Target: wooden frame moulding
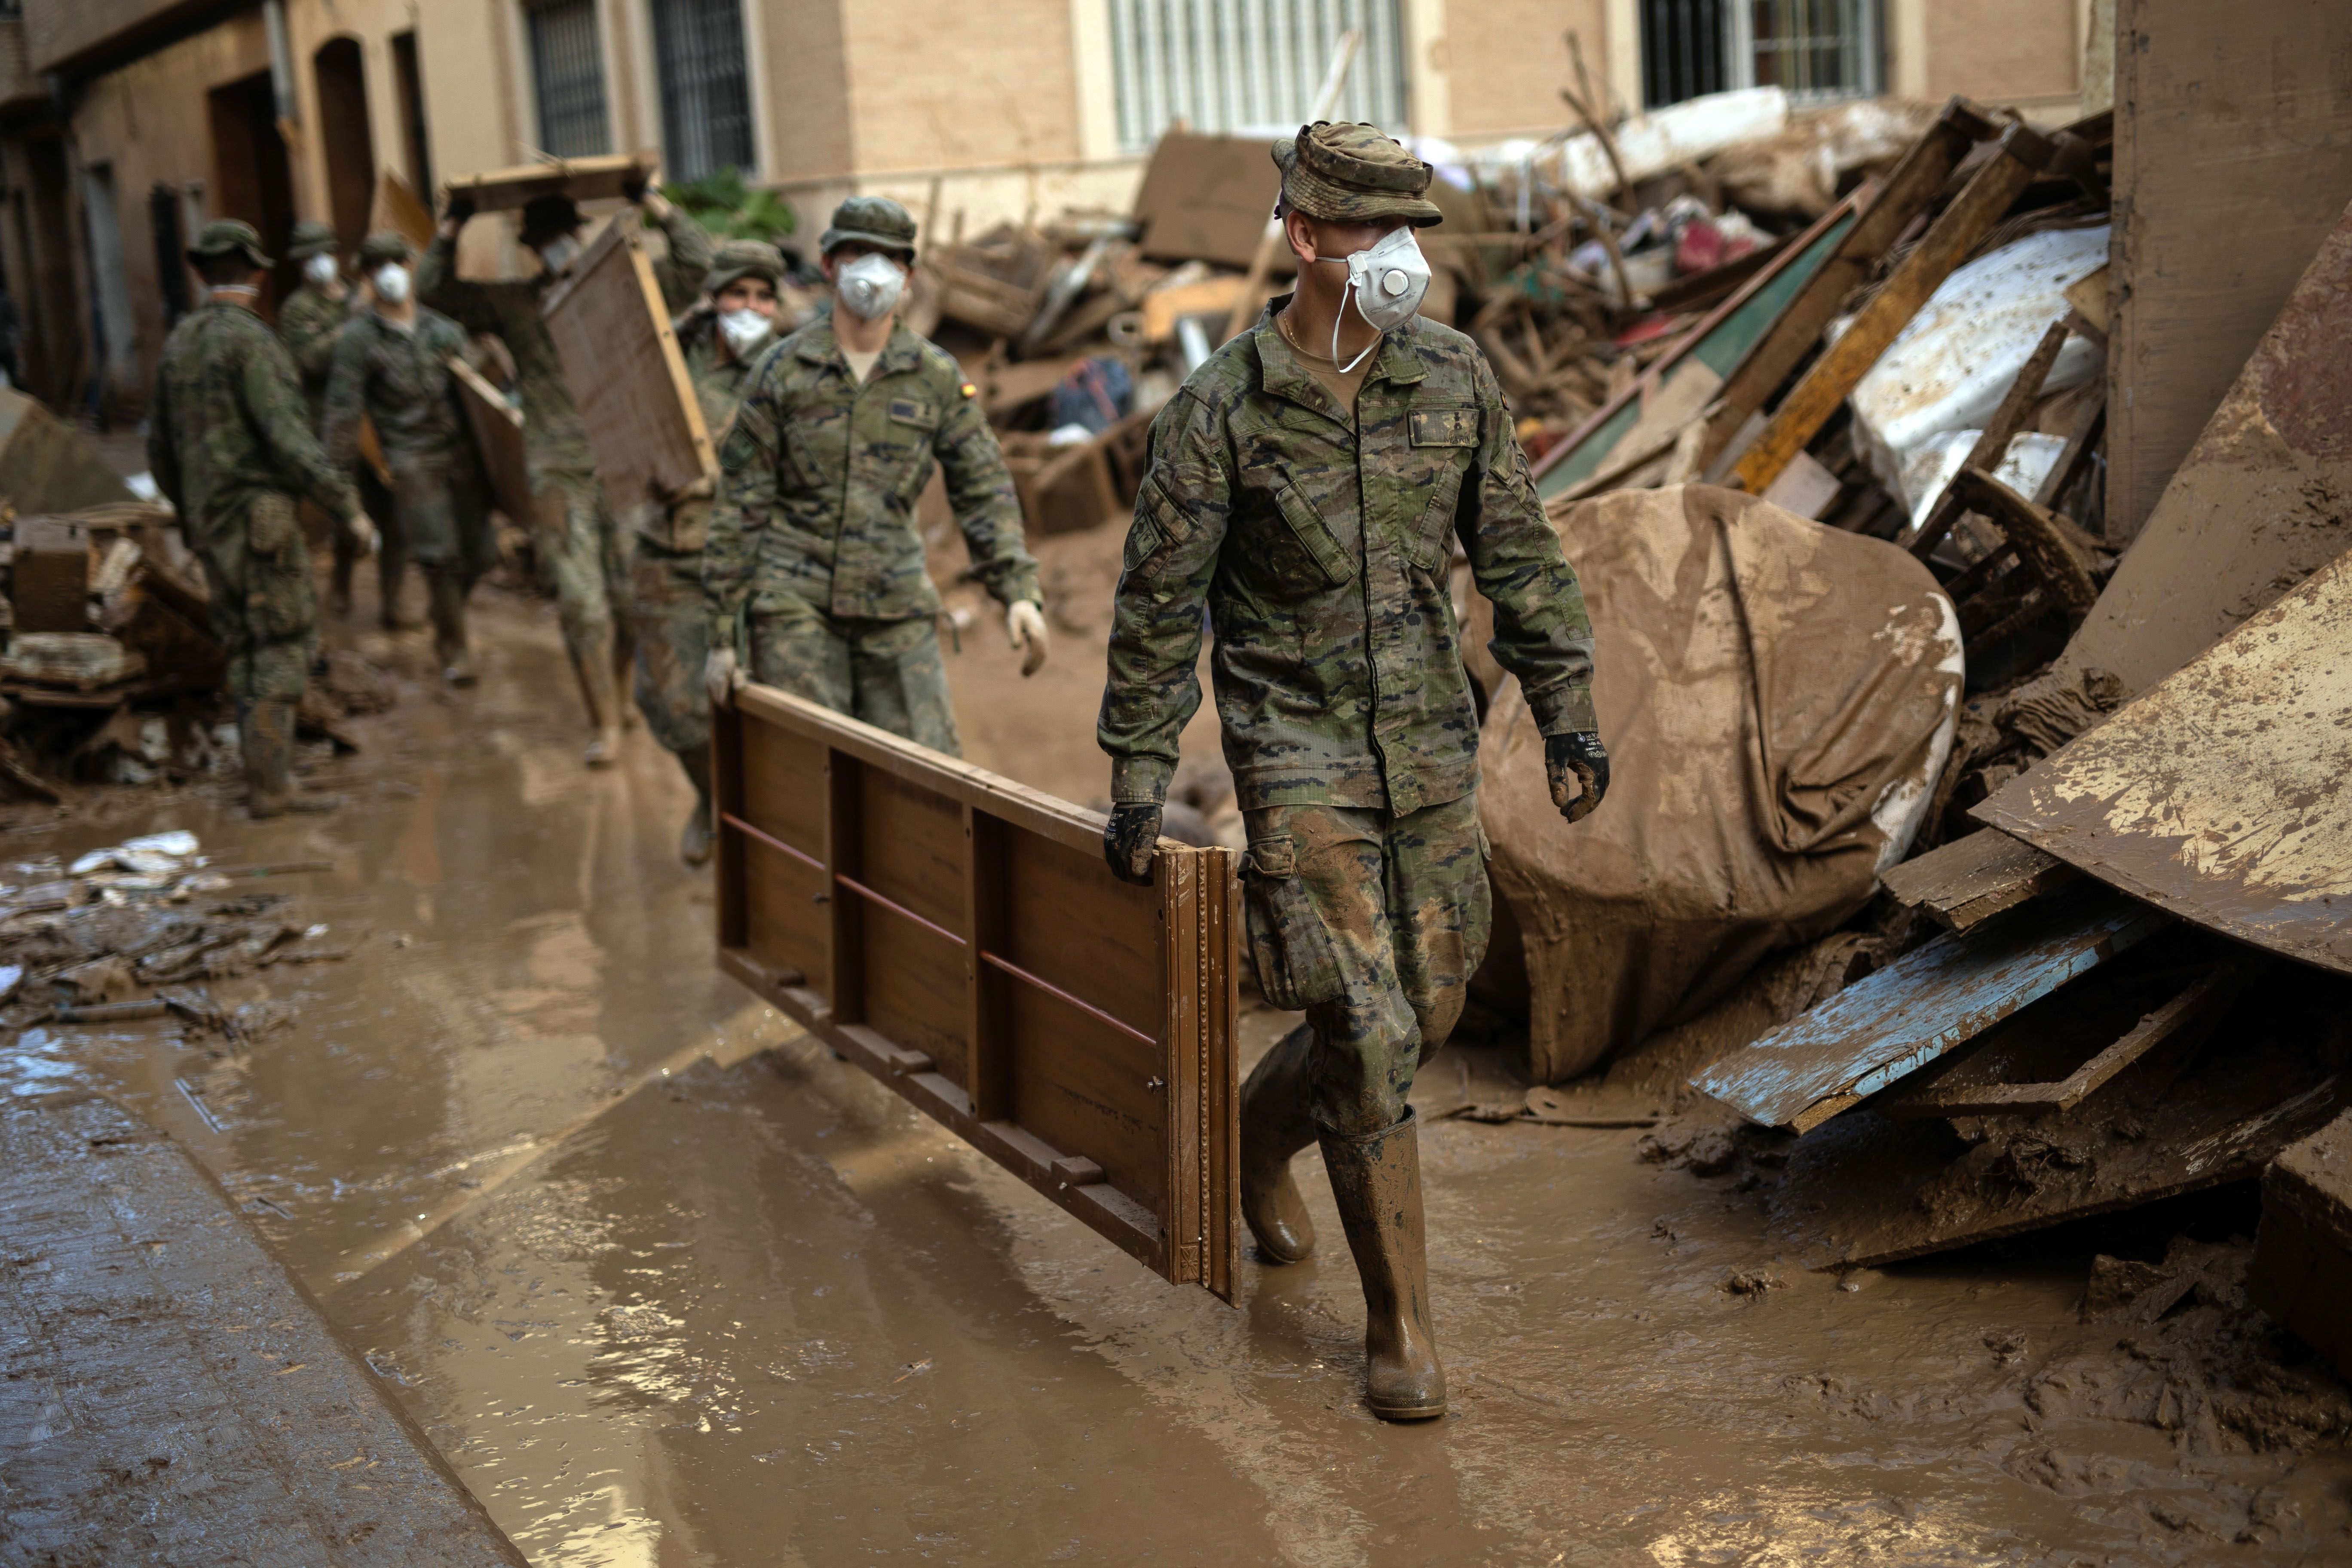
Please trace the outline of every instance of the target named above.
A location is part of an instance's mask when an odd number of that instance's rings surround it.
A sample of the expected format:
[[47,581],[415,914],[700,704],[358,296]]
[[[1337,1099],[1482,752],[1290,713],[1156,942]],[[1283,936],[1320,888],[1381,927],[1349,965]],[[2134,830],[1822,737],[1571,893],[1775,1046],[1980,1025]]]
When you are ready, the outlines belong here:
[[753,684],[713,717],[719,965],[938,1121],[1172,1283],[1197,1283],[1232,1302],[1238,1254],[1236,1016],[1238,1011],[1239,855],[1160,840],[1150,888],[1118,883],[1101,860],[1101,816],[772,689]]

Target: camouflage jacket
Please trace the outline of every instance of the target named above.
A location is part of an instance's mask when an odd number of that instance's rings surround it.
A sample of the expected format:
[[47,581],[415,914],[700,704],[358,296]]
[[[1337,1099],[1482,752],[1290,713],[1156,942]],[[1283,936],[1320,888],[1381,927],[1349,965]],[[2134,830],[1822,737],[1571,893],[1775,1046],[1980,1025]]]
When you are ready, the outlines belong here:
[[[673,322],[704,424],[714,443],[722,446],[741,399],[752,360],[739,359],[724,350],[714,312],[706,302],[690,310]],[[647,508],[638,528],[666,548],[681,552],[698,552],[704,548],[715,488],[704,481],[664,510]]]
[[937,462],[945,473],[949,499],[967,541],[974,575],[1003,604],[1039,597],[1037,565],[1024,547],[1019,506],[1003,456],[972,387],[950,355],[897,324],[866,381],[855,384],[829,319],[810,324],[765,352],[752,366],[731,431],[722,447],[719,496],[709,521],[703,580],[715,637],[729,637],[739,611],[775,608],[790,595],[839,617],[897,620],[934,614],[940,599],[927,573],[914,508]]
[[278,331],[297,367],[314,429],[321,417],[337,337],[351,315],[349,297],[338,298],[307,280],[284,300],[278,313]]
[[[415,290],[420,302],[449,316],[467,331],[495,334],[503,341],[515,363],[523,409],[526,454],[532,472],[593,472],[593,456],[553,342],[541,314],[541,300],[551,279],[545,275],[520,280],[479,281],[458,279],[455,265],[456,241],[447,235],[437,235],[418,268]],[[708,232],[691,216],[674,207],[664,219],[649,220],[668,237],[669,257],[655,266],[668,310],[679,311],[697,298],[715,252]]]
[[213,519],[266,491],[310,498],[338,519],[358,510],[359,503],[347,473],[331,461],[312,432],[295,366],[286,349],[257,314],[242,306],[209,303],[184,317],[165,340],[149,419],[148,458],[155,482],[192,530],[190,543],[202,549],[204,529]]
[[420,305],[411,331],[404,331],[370,310],[354,318],[341,334],[335,353],[321,428],[322,441],[333,460],[347,466],[355,460],[360,420],[363,414],[373,422],[387,465],[447,465],[467,454],[472,438],[457,399],[447,361],[466,353],[466,332],[448,318]]
[[1114,801],[1160,801],[1178,756],[1178,735],[1198,707],[1203,600],[1215,632],[1212,666],[1224,747],[1242,807],[1321,803],[1405,813],[1460,797],[1477,784],[1477,724],[1448,587],[1454,541],[1466,552],[1477,588],[1495,605],[1495,657],[1519,679],[1542,733],[1592,729],[1591,635],[1580,588],[1542,510],[1492,369],[1467,336],[1420,318],[1388,331],[1360,392],[1353,422],[1295,355],[1273,320],[1279,298],[1255,329],[1230,342],[1194,373],[1153,424],[1150,470],[1139,493],[1118,584],[1097,740],[1114,761]]

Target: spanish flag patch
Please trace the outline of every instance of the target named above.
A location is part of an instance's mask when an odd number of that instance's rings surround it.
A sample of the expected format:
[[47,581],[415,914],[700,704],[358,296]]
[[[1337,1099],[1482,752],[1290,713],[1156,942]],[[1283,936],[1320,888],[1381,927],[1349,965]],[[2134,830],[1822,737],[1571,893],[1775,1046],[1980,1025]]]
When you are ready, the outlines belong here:
[[961,384],[960,390],[962,396],[968,398],[975,396],[977,392],[976,384],[967,381]]

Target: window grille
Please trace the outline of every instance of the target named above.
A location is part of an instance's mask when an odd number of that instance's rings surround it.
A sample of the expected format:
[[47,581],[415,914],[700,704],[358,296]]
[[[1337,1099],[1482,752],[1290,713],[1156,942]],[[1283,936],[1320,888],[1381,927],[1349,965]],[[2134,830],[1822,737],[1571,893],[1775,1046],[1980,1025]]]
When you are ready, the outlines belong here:
[[753,163],[752,131],[740,0],[655,0],[652,11],[662,103],[665,163],[677,178],[694,179],[724,167],[750,170]]
[[1201,132],[1261,131],[1291,133],[1307,120],[1326,75],[1334,46],[1345,31],[1357,28],[1363,40],[1331,118],[1370,122],[1398,132],[1405,128],[1406,95],[1399,0],[1111,0],[1114,87],[1119,140],[1128,150],[1142,150],[1178,121]]
[[538,113],[540,150],[554,157],[589,156],[609,151],[604,78],[593,0],[545,0],[527,12]]
[[1884,89],[1879,0],[1641,0],[1643,100],[1654,108],[1717,90],[1780,85],[1799,101],[1814,102],[1874,94]]

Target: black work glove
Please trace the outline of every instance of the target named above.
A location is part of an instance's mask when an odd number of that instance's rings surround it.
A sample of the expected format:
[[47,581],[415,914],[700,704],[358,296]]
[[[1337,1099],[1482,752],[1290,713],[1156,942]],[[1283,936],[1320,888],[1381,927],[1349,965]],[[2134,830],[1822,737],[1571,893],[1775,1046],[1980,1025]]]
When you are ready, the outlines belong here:
[[[1551,798],[1568,823],[1577,823],[1597,807],[1606,792],[1610,778],[1610,762],[1600,734],[1594,731],[1549,736],[1545,739],[1545,761]],[[1569,786],[1571,776],[1581,785],[1580,793],[1571,796]]]
[[622,194],[625,200],[636,205],[643,205],[649,186],[649,176],[641,170],[625,178],[622,187]]
[[444,216],[462,226],[477,214],[477,206],[473,195],[469,193],[453,191],[446,197]]
[[1113,874],[1122,881],[1139,886],[1150,886],[1156,842],[1160,833],[1162,812],[1160,805],[1146,803],[1115,805],[1104,829],[1104,856]]

